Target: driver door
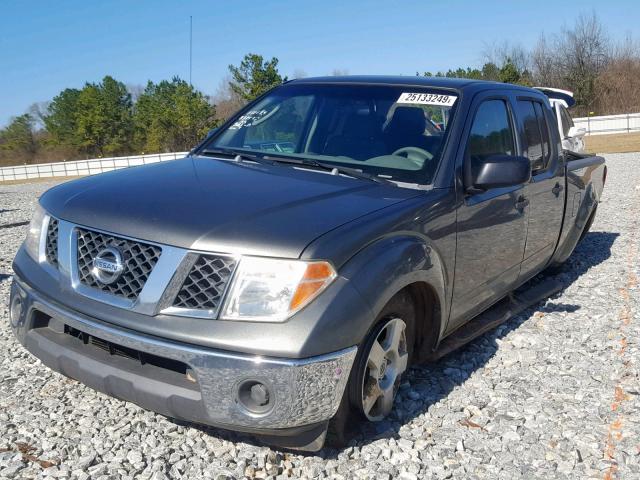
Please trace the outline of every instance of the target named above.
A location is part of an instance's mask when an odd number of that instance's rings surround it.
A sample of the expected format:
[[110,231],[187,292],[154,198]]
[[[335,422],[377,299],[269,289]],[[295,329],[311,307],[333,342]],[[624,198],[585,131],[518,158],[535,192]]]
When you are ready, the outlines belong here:
[[[509,187],[494,188],[479,192],[469,192],[463,185],[457,193],[461,198],[457,212],[457,235],[456,262],[452,306],[449,329],[453,330],[486,308],[506,294],[517,282],[525,248],[527,207],[522,200],[523,184]],[[517,148],[515,122],[508,97],[485,95],[474,102],[471,126],[467,126],[467,139],[462,161],[472,165],[490,155],[515,155]]]

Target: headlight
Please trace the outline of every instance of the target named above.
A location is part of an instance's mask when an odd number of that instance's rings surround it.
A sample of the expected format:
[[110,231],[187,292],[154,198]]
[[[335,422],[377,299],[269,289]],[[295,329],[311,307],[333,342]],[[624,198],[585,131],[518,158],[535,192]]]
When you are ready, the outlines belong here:
[[31,258],[38,262],[40,261],[40,244],[42,233],[42,229],[46,214],[43,208],[38,203],[30,223],[26,238],[24,243],[26,252],[28,253]]
[[311,262],[254,257],[243,257],[237,269],[233,283],[230,288],[223,308],[221,318],[233,320],[283,321],[305,306],[331,283],[336,276],[336,272],[328,262],[317,261]]

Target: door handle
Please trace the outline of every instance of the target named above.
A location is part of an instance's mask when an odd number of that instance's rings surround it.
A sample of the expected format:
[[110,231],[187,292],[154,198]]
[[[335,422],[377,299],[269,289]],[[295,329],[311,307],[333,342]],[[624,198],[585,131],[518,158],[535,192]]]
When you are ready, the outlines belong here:
[[522,196],[520,196],[517,200],[515,204],[515,208],[521,212],[529,205],[529,200]]
[[563,185],[562,187],[559,183],[556,183],[552,190],[552,192],[557,198],[563,189]]

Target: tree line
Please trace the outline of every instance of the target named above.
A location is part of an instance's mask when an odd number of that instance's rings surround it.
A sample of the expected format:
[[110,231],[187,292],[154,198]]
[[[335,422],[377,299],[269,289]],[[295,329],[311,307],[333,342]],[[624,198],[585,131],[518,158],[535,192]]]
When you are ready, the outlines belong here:
[[34,104],[27,113],[13,118],[7,126],[0,130],[0,165],[20,164],[147,153],[185,151],[193,147],[212,129],[248,101],[286,80],[278,71],[276,57],[268,61],[258,54],[247,54],[238,66],[229,65],[229,78],[215,97],[209,97],[178,77],[156,83],[149,81],[145,87],[130,87],[110,76],[106,76],[98,83],[86,83],[81,89],[67,88],[45,104]]
[[[288,80],[278,72],[278,58],[265,59],[261,55],[250,53],[243,58],[239,65],[232,65],[213,96],[206,95],[178,77],[156,83],[149,81],[145,87],[129,86],[107,75],[98,83],[87,83],[80,89],[66,88],[49,102],[33,105],[27,113],[13,118],[8,125],[0,130],[0,165],[31,163],[134,154],[185,151],[197,144],[209,130],[218,125],[245,104],[271,88]],[[417,75],[488,80],[533,86],[555,87],[573,91],[577,102],[573,115],[628,113],[640,111],[640,47],[630,38],[617,42],[612,39],[595,14],[579,16],[571,27],[564,27],[557,34],[541,35],[536,45],[529,49],[507,43],[486,49],[482,66],[478,68],[469,66],[444,71],[416,73]],[[294,77],[307,76],[303,71],[296,71]],[[346,74],[345,70],[334,70],[335,75]]]
[[572,112],[573,116],[602,115],[640,112],[640,46],[630,36],[621,41],[614,41],[595,14],[580,15],[571,27],[564,27],[557,33],[550,35],[542,34],[536,44],[528,50],[519,45],[504,44],[488,48],[483,54],[484,62],[481,68],[465,67],[436,72],[423,72],[424,76],[453,77],[497,81],[532,86],[554,87],[572,91],[577,103]]

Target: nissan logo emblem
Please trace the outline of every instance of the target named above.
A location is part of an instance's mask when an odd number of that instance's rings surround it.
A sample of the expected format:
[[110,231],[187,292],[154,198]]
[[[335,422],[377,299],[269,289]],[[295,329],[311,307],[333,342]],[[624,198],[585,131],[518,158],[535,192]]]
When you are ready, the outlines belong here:
[[99,282],[103,284],[112,284],[118,280],[123,272],[125,267],[121,251],[115,247],[109,246],[100,251],[93,260],[93,267],[91,271],[92,276]]

